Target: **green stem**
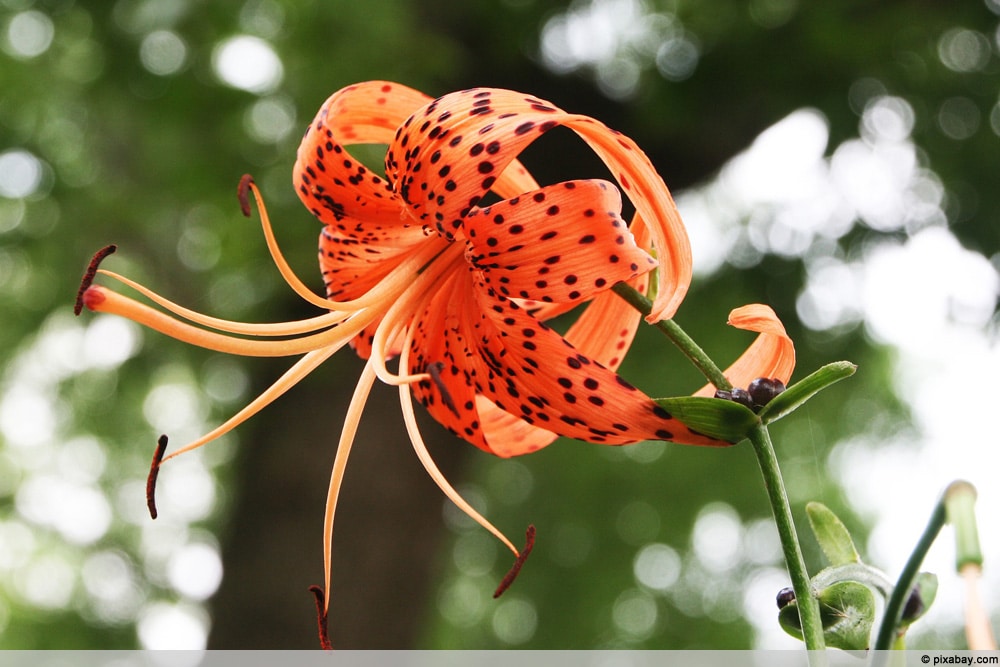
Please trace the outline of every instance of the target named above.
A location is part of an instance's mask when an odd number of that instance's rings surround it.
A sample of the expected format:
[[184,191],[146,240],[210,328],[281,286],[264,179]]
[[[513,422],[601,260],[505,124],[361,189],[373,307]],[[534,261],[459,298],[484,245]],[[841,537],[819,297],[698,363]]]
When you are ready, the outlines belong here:
[[[678,325],[671,319],[656,321],[653,325],[668,337],[708,380],[712,384],[719,390],[731,390],[732,386],[719,368],[697,343]],[[613,285],[612,290],[637,310],[644,315],[648,315],[652,309],[652,301],[623,281]]]
[[[824,651],[825,644],[818,600],[813,594],[792,517],[786,491],[768,431],[765,425],[759,424],[750,431],[748,436],[754,448],[776,524],[798,606],[804,641],[808,651]],[[671,319],[658,321],[653,324],[673,342],[718,390],[731,390],[732,386],[719,368],[686,332]],[[626,283],[618,283],[611,289],[645,316],[652,310],[652,301]],[[824,663],[823,656],[817,657],[810,653],[810,663]]]
[[793,520],[789,503],[772,443],[766,426],[760,424],[750,431],[749,438],[753,446],[764,481],[796,599],[805,644],[808,651],[821,651],[826,649],[818,600],[813,594]]
[[[919,569],[928,551],[947,519],[945,500],[943,496],[936,505],[928,523],[916,546],[907,561],[888,601],[874,648],[877,652],[891,649],[895,642],[904,607],[914,586]],[[876,653],[875,664],[878,664],[878,654]]]

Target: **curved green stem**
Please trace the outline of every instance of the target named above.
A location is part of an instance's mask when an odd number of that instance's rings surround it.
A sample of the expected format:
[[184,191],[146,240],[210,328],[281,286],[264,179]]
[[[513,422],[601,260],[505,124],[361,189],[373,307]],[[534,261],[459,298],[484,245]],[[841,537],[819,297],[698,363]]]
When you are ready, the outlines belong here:
[[805,644],[808,651],[821,651],[826,648],[818,600],[813,594],[793,520],[789,503],[772,443],[766,426],[760,425],[752,429],[749,435],[764,481],[796,599]]
[[[668,337],[708,380],[712,384],[719,390],[731,390],[732,386],[719,368],[697,343],[678,325],[671,319],[656,321],[653,325]],[[620,282],[613,286],[612,290],[642,314],[647,315],[652,311],[652,301],[635,289],[626,283]]]
[[[797,601],[805,646],[810,652],[824,651],[825,644],[818,600],[813,594],[792,517],[787,495],[767,427],[763,424],[758,424],[747,434],[753,446],[764,481],[767,494],[774,516],[787,566]],[[673,342],[718,390],[731,390],[732,386],[718,367],[687,333],[672,320],[662,320],[652,324]],[[626,283],[618,283],[611,289],[645,316],[651,312],[652,301]],[[822,656],[814,659],[822,663]],[[810,653],[810,662],[816,654]]]
[[[943,497],[936,505],[925,529],[913,551],[910,555],[887,602],[885,611],[874,648],[878,651],[885,651],[893,648],[905,604],[914,586],[919,569],[931,545],[947,520],[945,499]],[[878,660],[876,652],[876,665]]]

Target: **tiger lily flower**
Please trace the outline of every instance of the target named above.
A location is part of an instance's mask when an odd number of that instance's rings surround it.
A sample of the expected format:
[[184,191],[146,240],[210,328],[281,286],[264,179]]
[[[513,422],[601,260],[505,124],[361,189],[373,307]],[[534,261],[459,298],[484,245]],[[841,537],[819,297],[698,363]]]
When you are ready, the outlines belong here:
[[[294,274],[278,248],[259,192],[249,178],[241,184],[241,200],[248,215],[248,191],[254,195],[271,256],[290,288],[325,313],[302,321],[262,324],[226,321],[191,311],[116,273],[95,268],[91,271],[122,282],[160,307],[154,308],[86,280],[79,303],[94,311],[116,313],[181,340],[217,351],[250,356],[302,356],[276,383],[219,427],[163,458],[164,439],[154,466],[214,440],[255,414],[347,344],[367,361],[346,415],[331,475],[323,537],[326,585],[321,610],[328,609],[333,518],[348,456],[367,396],[376,379],[399,387],[404,420],[418,458],[444,493],[522,559],[524,554],[455,492],[431,460],[417,427],[411,399],[414,395],[438,422],[474,446],[503,458],[536,451],[560,436],[613,445],[656,439],[696,445],[729,445],[692,431],[615,373],[634,337],[641,316],[609,289],[622,280],[644,293],[653,274],[659,282],[649,321],[673,316],[691,281],[691,254],[686,233],[668,189],[635,142],[589,117],[568,113],[543,100],[507,90],[473,89],[433,99],[400,84],[375,81],[350,86],[331,95],[308,128],[298,151],[293,180],[298,196],[323,225],[318,252],[326,295],[316,294]],[[557,125],[576,132],[606,164],[619,187],[606,180],[574,180],[541,187],[516,158],[529,144]],[[345,150],[351,144],[386,144],[385,177],[376,174]],[[587,306],[564,335],[544,322],[587,302]],[[623,191],[637,212],[629,225],[621,217]],[[499,201],[483,204],[489,192]]]

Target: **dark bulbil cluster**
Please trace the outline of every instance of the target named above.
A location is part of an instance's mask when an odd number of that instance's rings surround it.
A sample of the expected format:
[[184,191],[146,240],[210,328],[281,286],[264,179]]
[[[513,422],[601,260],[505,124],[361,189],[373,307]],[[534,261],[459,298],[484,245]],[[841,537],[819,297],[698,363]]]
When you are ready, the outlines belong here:
[[757,413],[774,398],[787,389],[781,379],[773,378],[757,378],[750,383],[747,389],[737,388],[730,390],[718,390],[715,394],[715,398],[734,401],[743,405]]

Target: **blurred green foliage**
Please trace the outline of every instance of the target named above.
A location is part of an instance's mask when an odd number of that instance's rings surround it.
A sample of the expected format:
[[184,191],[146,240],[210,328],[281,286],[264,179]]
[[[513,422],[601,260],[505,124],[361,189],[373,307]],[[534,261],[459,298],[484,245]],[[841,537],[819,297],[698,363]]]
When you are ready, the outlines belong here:
[[[624,130],[645,148],[675,193],[705,183],[763,130],[802,106],[818,109],[829,123],[829,149],[857,136],[865,104],[881,96],[903,97],[914,111],[912,138],[920,165],[940,178],[949,227],[963,244],[989,258],[1000,252],[1000,190],[994,186],[1000,115],[997,3],[809,2],[778,0],[541,2],[537,0],[413,1],[248,0],[235,4],[186,0],[0,0],[0,165],[0,289],[2,375],[0,430],[0,648],[122,648],[163,645],[163,630],[208,629],[209,603],[215,619],[233,618],[247,645],[266,636],[270,647],[311,648],[300,636],[267,635],[287,608],[255,609],[201,592],[178,587],[177,552],[199,544],[236,559],[227,540],[246,531],[268,533],[290,523],[298,505],[247,480],[242,444],[280,431],[278,450],[315,437],[301,421],[247,428],[206,451],[190,474],[214,480],[206,507],[150,527],[140,491],[161,423],[189,437],[224,418],[281,371],[277,363],[238,363],[128,328],[121,358],[105,364],[91,348],[97,320],[68,317],[80,273],[93,251],[112,241],[121,248],[107,264],[189,306],[231,319],[278,320],[311,314],[283,288],[255,224],[240,217],[234,191],[241,174],[251,170],[261,185],[281,243],[300,275],[313,277],[318,226],[296,200],[289,180],[300,130],[327,96],[349,82],[377,78],[397,80],[434,94],[478,84],[521,89]],[[486,534],[445,508],[448,536],[430,537],[428,565],[400,576],[427,578],[426,597],[372,612],[388,625],[406,625],[406,645],[433,648],[740,648],[754,645],[754,611],[775,606],[746,582],[781,579],[765,497],[748,447],[711,450],[650,443],[615,449],[562,441],[524,460],[498,461],[445,438],[428,424],[470,496],[512,537],[529,521],[538,526],[538,546],[517,583],[498,603],[488,597],[510,560]],[[823,500],[861,536],[863,527],[826,467],[834,443],[862,432],[874,438],[906,428],[906,410],[891,385],[892,354],[868,339],[857,321],[826,330],[808,330],[795,316],[806,275],[803,257],[764,252],[748,266],[729,261],[697,280],[677,319],[723,365],[738,355],[750,338],[723,326],[729,309],[755,300],[773,305],[797,343],[800,375],[839,358],[856,362],[860,371],[775,427],[775,441],[798,518],[808,500]],[[621,373],[653,395],[685,395],[702,383],[655,331],[643,330]],[[239,35],[258,37],[280,58],[281,76],[255,92],[225,84],[219,73],[220,46]],[[292,398],[325,426],[320,463],[292,453],[267,475],[295,493],[304,469],[327,469],[343,409],[313,383]],[[541,182],[598,166],[579,143],[560,135],[525,156]],[[82,539],[56,520],[78,498],[55,484],[66,477],[102,497],[109,515],[106,529]],[[832,244],[838,257],[858,257],[876,239],[904,240],[912,228],[878,229],[860,222]],[[247,585],[266,589],[299,574],[262,557]],[[357,372],[349,360],[335,359],[321,378],[349,392]],[[275,523],[261,525],[239,504],[258,493],[273,506]],[[404,441],[386,443],[379,464],[390,479],[407,448]],[[389,640],[375,624],[340,645],[380,646]],[[48,489],[55,506],[38,515],[28,488]],[[90,444],[83,465],[66,458],[67,442]],[[310,535],[308,560],[318,580],[319,540]],[[398,544],[389,566],[410,560],[410,546]],[[47,425],[37,437],[18,428],[37,418]],[[311,633],[308,598],[301,594],[302,626]],[[583,40],[593,58],[565,56]],[[812,568],[823,562],[817,548],[804,544]],[[441,514],[432,510],[421,525],[441,525]],[[363,615],[364,597],[352,600],[350,614]],[[390,577],[372,568],[349,577]],[[308,525],[319,536],[319,504]]]

